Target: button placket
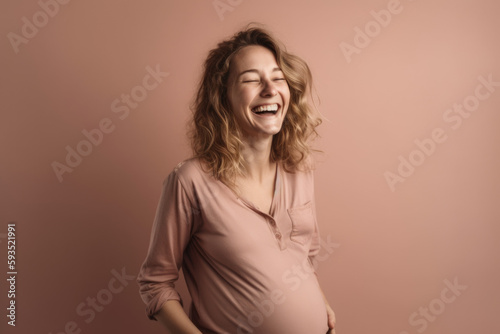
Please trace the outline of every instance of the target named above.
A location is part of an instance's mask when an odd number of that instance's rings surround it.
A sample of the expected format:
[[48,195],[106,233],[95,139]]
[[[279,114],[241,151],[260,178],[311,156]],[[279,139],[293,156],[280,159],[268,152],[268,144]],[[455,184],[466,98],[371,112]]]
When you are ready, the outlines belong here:
[[283,236],[278,227],[274,219],[270,217],[268,217],[267,221],[271,228],[275,238],[279,245],[282,250],[286,248],[286,246],[283,240]]

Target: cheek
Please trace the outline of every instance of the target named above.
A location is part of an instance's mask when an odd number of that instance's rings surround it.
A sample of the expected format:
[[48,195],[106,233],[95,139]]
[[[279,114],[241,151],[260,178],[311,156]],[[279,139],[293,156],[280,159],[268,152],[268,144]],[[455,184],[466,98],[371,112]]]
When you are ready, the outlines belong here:
[[288,103],[290,100],[290,90],[288,85],[286,85],[283,89],[283,95],[284,97],[287,101]]
[[283,97],[284,95],[285,104],[286,104],[288,108],[290,104],[291,94],[290,96],[290,91],[287,89],[284,94]]
[[245,109],[249,108],[252,103],[253,99],[253,95],[250,92],[243,90],[239,92],[238,101],[239,107],[243,109]]

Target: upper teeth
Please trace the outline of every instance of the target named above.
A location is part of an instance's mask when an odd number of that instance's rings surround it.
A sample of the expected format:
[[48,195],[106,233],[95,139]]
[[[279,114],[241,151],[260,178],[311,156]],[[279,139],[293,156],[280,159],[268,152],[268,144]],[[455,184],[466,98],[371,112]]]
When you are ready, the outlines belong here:
[[278,109],[278,104],[273,104],[269,105],[259,106],[253,109],[253,111],[257,112],[268,111],[277,111]]

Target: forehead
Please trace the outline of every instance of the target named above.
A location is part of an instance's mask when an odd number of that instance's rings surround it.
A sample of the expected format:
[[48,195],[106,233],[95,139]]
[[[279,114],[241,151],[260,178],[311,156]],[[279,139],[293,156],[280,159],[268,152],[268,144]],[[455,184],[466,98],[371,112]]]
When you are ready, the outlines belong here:
[[270,69],[277,67],[277,63],[273,53],[268,49],[262,46],[256,45],[250,45],[252,46],[247,46],[238,51],[234,56],[231,62],[230,69],[232,73],[238,74],[239,72],[251,69],[263,70]]

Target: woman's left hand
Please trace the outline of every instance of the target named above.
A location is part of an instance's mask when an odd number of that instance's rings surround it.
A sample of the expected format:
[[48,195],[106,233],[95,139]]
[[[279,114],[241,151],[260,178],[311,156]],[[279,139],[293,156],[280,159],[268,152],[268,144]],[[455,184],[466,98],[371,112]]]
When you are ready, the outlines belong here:
[[335,329],[336,319],[335,314],[331,307],[327,304],[326,305],[327,314],[328,320],[328,326],[330,330],[329,329],[328,334],[336,334]]

